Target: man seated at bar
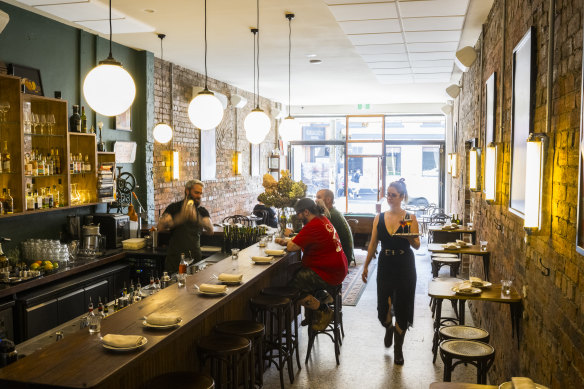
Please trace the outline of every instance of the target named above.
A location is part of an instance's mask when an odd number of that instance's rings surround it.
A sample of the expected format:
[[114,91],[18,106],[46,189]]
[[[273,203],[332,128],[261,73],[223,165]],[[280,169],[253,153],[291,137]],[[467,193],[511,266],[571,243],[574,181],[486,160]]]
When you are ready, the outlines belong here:
[[254,205],[253,214],[260,217],[260,214],[267,213],[267,220],[262,220],[261,222],[266,224],[270,227],[277,228],[277,222],[276,213],[273,208],[267,206],[260,201],[259,195],[257,199],[258,204]]
[[204,184],[198,180],[191,180],[185,183],[185,196],[183,200],[170,204],[166,209],[159,221],[158,225],[159,231],[170,231],[171,235],[169,243],[165,265],[165,270],[171,273],[177,272],[181,253],[185,253],[187,257],[191,255],[195,262],[201,261],[200,238],[201,233],[208,235],[213,235],[213,225],[210,218],[210,214],[204,207],[200,206],[203,192]]
[[[328,189],[321,189],[316,194],[317,200],[322,200],[326,208],[325,214],[335,228],[340,240],[344,252],[347,259],[348,263],[355,262],[354,253],[354,247],[353,236],[350,227],[342,214],[334,206],[334,193]],[[326,212],[327,209],[330,216]]]
[[341,284],[348,272],[347,260],[343,251],[338,235],[330,221],[324,215],[324,208],[317,205],[311,198],[302,198],[297,201],[294,207],[298,218],[303,222],[304,226],[294,238],[277,238],[274,242],[287,246],[288,251],[302,251],[302,265],[288,284],[302,291],[298,301],[306,308],[307,316],[314,330],[324,330],[331,321],[333,313],[327,303],[333,302],[325,289]]

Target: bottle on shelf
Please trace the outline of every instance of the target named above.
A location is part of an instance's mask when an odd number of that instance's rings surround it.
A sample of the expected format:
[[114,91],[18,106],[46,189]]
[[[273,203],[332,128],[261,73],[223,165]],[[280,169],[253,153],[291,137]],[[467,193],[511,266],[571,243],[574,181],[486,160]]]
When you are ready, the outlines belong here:
[[105,318],[104,305],[102,302],[101,297],[99,297],[98,304],[98,314],[101,318],[101,319]]
[[0,215],[3,214],[5,214],[4,202],[5,192],[6,194],[6,189],[4,188],[1,196],[0,197]]
[[55,174],[59,175],[62,174],[61,167],[61,162],[59,154],[59,150],[57,147],[55,150],[55,157],[54,161],[55,165]]
[[87,119],[84,106],[81,106],[80,125],[80,131],[83,133],[87,133]]
[[58,179],[58,183],[56,186],[56,191],[58,198],[58,205],[55,205],[59,207],[64,207],[65,205],[66,198],[63,190],[62,179],[60,178]]
[[81,118],[79,112],[79,106],[77,105],[73,105],[73,113],[69,119],[69,131],[72,132],[80,132],[81,130]]
[[42,209],[43,203],[43,199],[42,195],[39,195],[38,190],[35,190],[35,194],[34,196],[36,200],[34,210]]
[[89,155],[86,154],[84,160],[84,171],[87,172],[91,172],[92,168],[89,159]]
[[76,158],[77,163],[76,170],[77,173],[84,173],[83,166],[83,158],[81,153],[79,153],[77,159]]
[[11,171],[11,155],[9,151],[8,150],[7,141],[4,141],[4,146],[2,156],[2,172],[5,173],[10,173]]
[[70,153],[69,164],[69,171],[70,173],[74,173],[75,161],[74,163],[73,155],[74,154]]
[[34,198],[31,191],[30,186],[31,185],[27,184],[27,192],[25,205],[26,209],[24,210],[33,210],[35,209],[34,202]]
[[10,188],[7,188],[7,193],[4,197],[4,212],[7,214],[13,214],[14,210],[14,202],[10,192]]

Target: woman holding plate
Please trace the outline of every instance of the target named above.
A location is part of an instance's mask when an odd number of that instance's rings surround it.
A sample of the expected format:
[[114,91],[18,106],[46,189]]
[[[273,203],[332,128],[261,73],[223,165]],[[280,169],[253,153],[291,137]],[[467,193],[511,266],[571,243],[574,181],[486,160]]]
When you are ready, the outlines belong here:
[[[420,246],[419,229],[415,215],[407,213],[402,207],[402,202],[407,201],[407,191],[404,178],[397,181],[392,182],[387,189],[387,200],[390,210],[375,216],[367,257],[362,274],[363,281],[367,283],[368,267],[375,254],[378,242],[381,241],[377,276],[378,318],[386,329],[384,343],[386,347],[391,347],[395,336],[394,357],[394,363],[400,365],[404,363],[402,348],[406,331],[413,323],[416,279],[415,257],[411,247],[417,250]],[[395,314],[395,327],[392,321]]]

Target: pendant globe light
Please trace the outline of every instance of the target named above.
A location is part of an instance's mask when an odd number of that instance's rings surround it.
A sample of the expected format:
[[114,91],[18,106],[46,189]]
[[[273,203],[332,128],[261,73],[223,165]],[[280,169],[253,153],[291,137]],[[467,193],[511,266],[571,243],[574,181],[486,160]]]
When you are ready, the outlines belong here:
[[188,109],[188,115],[191,122],[198,128],[202,130],[210,130],[216,127],[221,123],[224,113],[223,106],[219,99],[208,88],[207,61],[207,0],[204,0],[204,37],[205,51],[204,55],[205,77],[205,86],[203,90],[196,95],[190,103]]
[[[153,132],[153,136],[156,142],[164,144],[168,143],[172,139],[173,133],[172,127],[164,122],[160,122],[154,127]],[[166,35],[164,34],[158,34],[161,44],[161,74],[164,65],[163,62],[163,46],[162,42]],[[162,82],[162,99],[162,103],[164,100],[164,82]],[[172,91],[171,93],[171,110],[172,108]]]
[[[252,28],[251,31],[254,36],[254,99],[255,107],[246,117],[244,121],[244,128],[246,132],[246,137],[249,142],[253,144],[259,144],[263,141],[270,130],[271,122],[270,118],[266,114],[259,106],[259,56],[259,0],[257,0],[257,28]],[[257,94],[256,91],[256,68],[257,70]],[[257,56],[256,53],[256,41],[257,43]]]
[[115,116],[127,111],[132,104],[136,94],[136,89],[134,81],[131,75],[122,67],[121,63],[115,60],[112,55],[112,33],[111,0],[109,2],[109,28],[110,32],[109,43],[109,56],[104,60],[100,61],[98,66],[92,69],[85,78],[83,86],[83,91],[85,99],[90,107],[96,112],[105,116]]
[[283,121],[280,127],[280,136],[284,142],[287,142],[294,139],[298,139],[300,131],[300,126],[298,122],[291,115],[291,47],[291,22],[295,16],[293,13],[286,13],[285,16],[289,23],[289,33],[288,68],[288,92],[289,97],[288,106],[288,115]]

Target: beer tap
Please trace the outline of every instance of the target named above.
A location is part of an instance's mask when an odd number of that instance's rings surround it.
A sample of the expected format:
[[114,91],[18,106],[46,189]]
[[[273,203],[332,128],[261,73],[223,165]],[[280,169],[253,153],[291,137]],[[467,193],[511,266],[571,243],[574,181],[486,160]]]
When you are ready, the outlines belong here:
[[137,201],[138,205],[138,212],[137,212],[139,216],[138,219],[138,236],[140,236],[142,224],[142,218],[144,210],[144,209],[138,198],[136,194],[132,190],[132,194],[135,200]]

